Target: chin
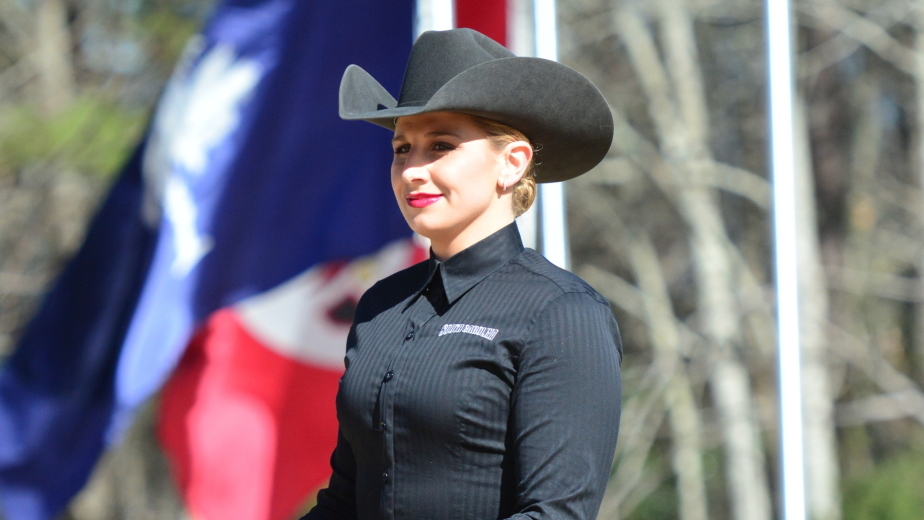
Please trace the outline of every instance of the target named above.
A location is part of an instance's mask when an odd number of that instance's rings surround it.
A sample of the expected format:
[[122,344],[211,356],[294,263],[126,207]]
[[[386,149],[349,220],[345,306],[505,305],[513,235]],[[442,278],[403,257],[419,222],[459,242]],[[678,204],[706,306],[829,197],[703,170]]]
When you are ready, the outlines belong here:
[[449,227],[437,222],[427,221],[430,219],[422,218],[420,214],[414,217],[406,218],[408,224],[412,231],[432,241],[442,235],[443,235],[449,231]]
[[431,228],[433,227],[419,225],[409,222],[409,226],[413,232],[432,241],[434,238],[440,234],[439,230]]

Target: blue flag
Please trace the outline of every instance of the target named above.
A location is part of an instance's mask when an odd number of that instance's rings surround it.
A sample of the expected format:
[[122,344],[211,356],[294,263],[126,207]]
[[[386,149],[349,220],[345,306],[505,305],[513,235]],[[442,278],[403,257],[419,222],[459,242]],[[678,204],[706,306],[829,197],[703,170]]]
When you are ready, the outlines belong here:
[[412,40],[413,0],[339,0],[331,3],[296,0],[223,1],[202,33],[190,44],[164,94],[146,138],[121,175],[89,229],[84,245],[62,274],[0,374],[0,505],[9,519],[43,520],[55,517],[82,486],[108,442],[117,439],[136,407],[158,391],[173,371],[196,330],[215,312],[278,286],[315,265],[369,255],[410,233],[396,206],[389,179],[389,133],[368,124],[342,122],[337,115],[339,78],[349,63],[360,64],[394,93],[400,84]]

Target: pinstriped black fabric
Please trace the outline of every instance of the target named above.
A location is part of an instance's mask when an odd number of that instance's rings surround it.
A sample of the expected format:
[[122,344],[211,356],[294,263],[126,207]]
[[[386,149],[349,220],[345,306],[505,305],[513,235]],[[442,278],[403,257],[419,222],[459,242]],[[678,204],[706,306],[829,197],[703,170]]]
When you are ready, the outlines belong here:
[[345,372],[336,401],[341,434],[331,462],[334,472],[329,487],[319,493],[317,505],[304,519],[424,519],[443,520],[520,518],[593,519],[596,515],[611,466],[619,424],[621,346],[616,322],[606,301],[581,279],[548,263],[539,253],[523,248],[515,223],[442,263],[431,259],[379,282],[362,297],[348,342]]

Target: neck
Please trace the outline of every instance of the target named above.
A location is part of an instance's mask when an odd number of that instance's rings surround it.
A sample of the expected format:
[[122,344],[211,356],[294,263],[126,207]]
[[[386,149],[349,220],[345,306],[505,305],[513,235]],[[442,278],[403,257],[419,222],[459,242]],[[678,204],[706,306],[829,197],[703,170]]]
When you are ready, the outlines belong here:
[[464,250],[512,223],[514,219],[512,215],[507,219],[492,219],[490,225],[482,225],[478,226],[470,225],[460,233],[447,237],[429,237],[431,242],[431,249],[433,253],[438,260],[443,261]]

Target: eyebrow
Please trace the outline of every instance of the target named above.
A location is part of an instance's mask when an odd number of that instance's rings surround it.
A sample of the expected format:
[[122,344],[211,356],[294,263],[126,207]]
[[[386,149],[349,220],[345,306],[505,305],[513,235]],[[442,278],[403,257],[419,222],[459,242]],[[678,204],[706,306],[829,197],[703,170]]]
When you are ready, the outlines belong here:
[[[450,130],[434,130],[426,134],[426,137],[430,138],[446,136],[455,137],[460,139],[463,137],[457,133]],[[394,142],[404,140],[404,134],[396,134],[392,140]]]

